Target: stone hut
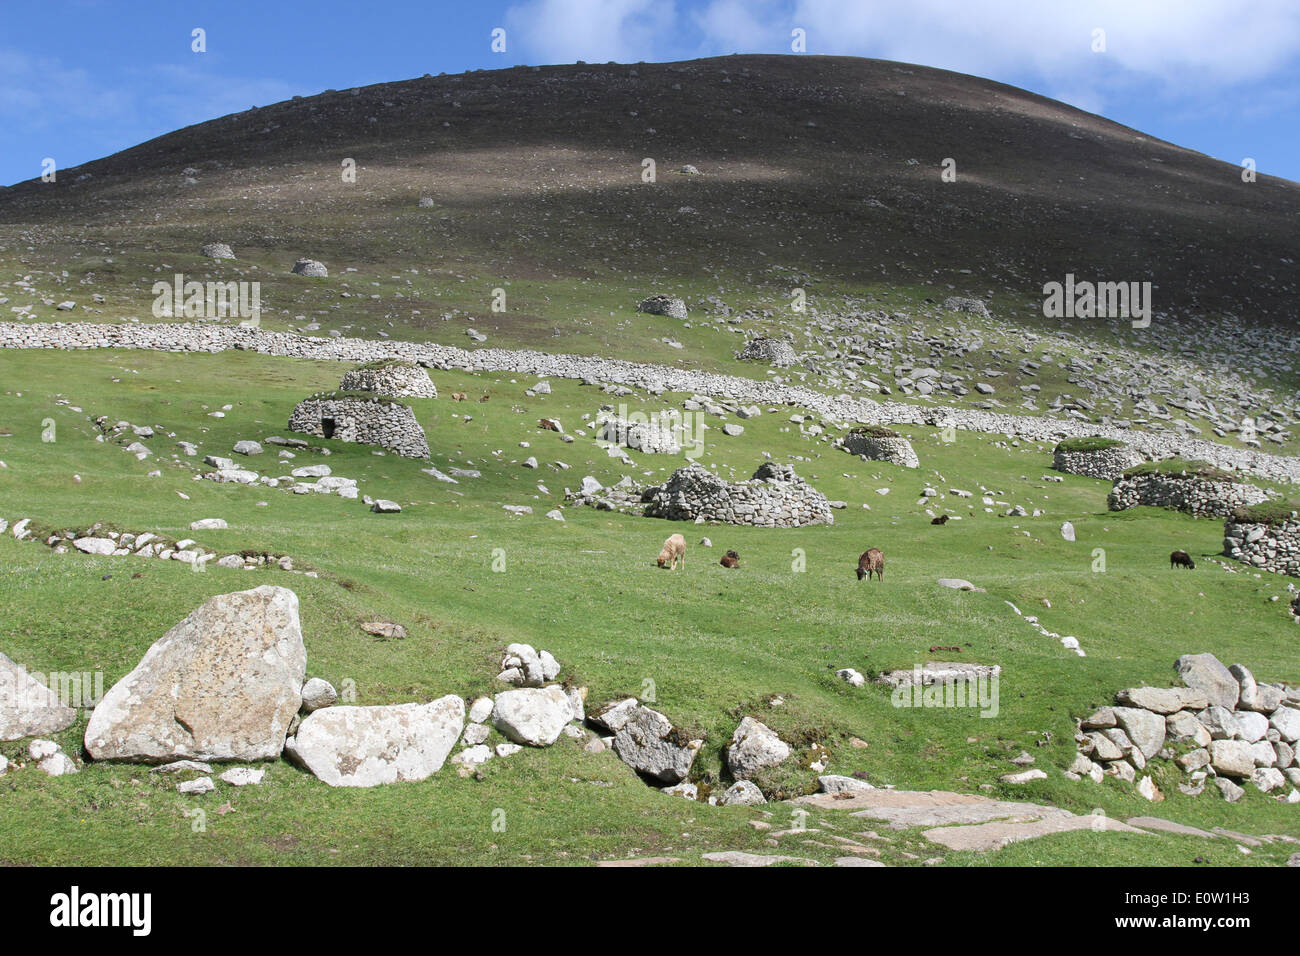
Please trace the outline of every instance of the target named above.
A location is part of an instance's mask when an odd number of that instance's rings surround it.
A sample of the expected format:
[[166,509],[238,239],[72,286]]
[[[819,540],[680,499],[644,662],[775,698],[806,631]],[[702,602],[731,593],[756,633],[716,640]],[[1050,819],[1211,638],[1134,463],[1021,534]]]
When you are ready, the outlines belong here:
[[689,316],[683,299],[660,294],[656,294],[642,300],[637,307],[638,312],[667,316],[680,319],[685,319]]
[[206,257],[217,259],[225,259],[232,260],[237,258],[229,245],[225,243],[215,242],[203,245],[201,249],[201,254]]
[[867,460],[881,461],[909,468],[919,468],[919,459],[908,439],[884,426],[867,425],[856,427],[839,440],[838,445],[847,452]]
[[397,359],[385,359],[363,365],[346,373],[341,381],[340,389],[344,391],[365,391],[388,397],[437,398],[437,391],[426,370],[414,362]]
[[1053,468],[1060,472],[1112,481],[1122,478],[1125,471],[1143,462],[1142,456],[1131,446],[1117,440],[1098,437],[1072,438],[1061,442],[1054,449]]
[[986,304],[980,299],[954,296],[946,299],[944,303],[944,308],[951,311],[956,311],[988,318],[990,314]]
[[1236,476],[1199,461],[1182,461],[1175,459],[1130,468],[1116,481],[1106,501],[1110,511],[1119,511],[1138,506],[1164,507],[1182,511],[1197,517],[1230,516],[1236,509],[1259,504],[1267,500],[1267,494],[1258,487],[1239,481]]
[[793,365],[797,360],[797,355],[791,343],[783,339],[768,337],[756,337],[748,341],[743,349],[735,353],[735,358],[739,360],[750,360],[766,362],[771,365],[784,368]]
[[793,527],[834,523],[829,501],[799,477],[791,466],[769,462],[759,466],[751,480],[731,484],[695,463],[676,470],[664,485],[647,488],[642,494],[646,516],[674,520],[713,521],[730,524],[772,527]]
[[324,438],[379,446],[404,457],[427,458],[430,452],[425,434],[409,406],[397,401],[366,393],[337,392],[314,395],[298,404],[291,415],[288,426],[292,431]]

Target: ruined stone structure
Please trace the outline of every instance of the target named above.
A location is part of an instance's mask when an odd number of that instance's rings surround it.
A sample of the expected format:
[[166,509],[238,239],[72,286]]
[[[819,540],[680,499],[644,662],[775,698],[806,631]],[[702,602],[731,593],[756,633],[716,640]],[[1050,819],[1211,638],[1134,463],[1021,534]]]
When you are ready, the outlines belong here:
[[644,313],[662,315],[685,320],[688,316],[686,305],[682,299],[660,294],[651,296],[641,301],[637,307],[637,311]]
[[646,502],[645,515],[673,520],[714,521],[731,524],[773,527],[792,527],[834,523],[828,500],[799,477],[791,466],[767,462],[757,469],[752,480],[730,483],[694,463],[675,471],[664,485],[647,488],[642,494],[642,500]]
[[777,367],[789,367],[797,362],[797,355],[792,345],[784,339],[765,337],[758,337],[748,341],[743,349],[734,355],[739,360],[749,360],[762,361]]
[[1254,521],[1241,521],[1231,517],[1225,522],[1223,554],[1259,569],[1281,574],[1300,577],[1300,519],[1294,511],[1290,519],[1272,522]]
[[429,450],[425,433],[409,407],[399,402],[362,393],[329,393],[310,397],[297,405],[289,420],[289,427],[292,431],[324,438],[379,446],[402,456],[412,458],[428,458]]
[[1142,456],[1128,444],[1114,442],[1103,444],[1105,440],[1091,442],[1102,447],[1073,447],[1071,442],[1061,442],[1054,451],[1053,468],[1059,472],[1113,481],[1122,478],[1126,470],[1142,462]]
[[1215,480],[1196,476],[1161,473],[1126,476],[1116,481],[1107,501],[1109,510],[1118,511],[1138,506],[1164,507],[1182,511],[1197,517],[1217,516],[1224,517],[1231,515],[1234,509],[1261,503],[1267,499],[1266,493],[1258,487],[1245,483],[1227,480]]

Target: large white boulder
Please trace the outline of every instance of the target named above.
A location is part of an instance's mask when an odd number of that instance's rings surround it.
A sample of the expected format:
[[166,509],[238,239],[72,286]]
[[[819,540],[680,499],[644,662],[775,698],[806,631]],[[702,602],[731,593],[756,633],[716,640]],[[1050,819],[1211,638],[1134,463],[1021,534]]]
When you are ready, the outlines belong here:
[[76,710],[62,704],[55,693],[31,676],[22,667],[0,652],[0,740],[16,740],[26,737],[56,733],[71,725],[76,720]]
[[295,593],[282,587],[262,586],[255,589],[214,596],[151,646],[135,669],[112,687],[92,713],[85,735],[85,749],[95,759],[164,763],[179,759],[250,761],[279,758],[290,723],[300,707],[306,659]]
[[287,749],[291,758],[332,787],[368,787],[382,784],[423,780],[440,770],[461,734],[465,716],[464,702],[459,696],[449,695],[426,704],[413,703],[384,706],[334,706],[314,711],[304,719]]
[[736,780],[747,779],[755,772],[766,767],[775,766],[788,758],[791,752],[789,746],[769,727],[751,717],[744,717],[734,732],[731,743],[727,750],[728,766]]
[[521,688],[496,694],[491,718],[496,729],[515,743],[537,746],[549,746],[557,740],[564,728],[573,718],[571,705],[563,688],[557,685],[541,688]]

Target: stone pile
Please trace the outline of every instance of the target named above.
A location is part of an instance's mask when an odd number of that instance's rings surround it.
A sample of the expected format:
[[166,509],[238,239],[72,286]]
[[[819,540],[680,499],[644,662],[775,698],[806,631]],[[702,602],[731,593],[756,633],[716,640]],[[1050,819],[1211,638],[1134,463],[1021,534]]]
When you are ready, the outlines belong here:
[[325,394],[310,397],[297,405],[289,420],[288,427],[293,431],[325,438],[380,446],[401,456],[412,458],[428,458],[430,451],[425,434],[410,407],[397,401],[378,397],[368,398],[356,396],[343,397]]
[[671,428],[650,421],[640,422],[612,416],[597,419],[597,437],[643,453],[676,455],[681,453],[682,447],[677,436]]
[[1213,654],[1205,653],[1180,657],[1174,666],[1186,686],[1168,688],[1140,687],[1119,691],[1115,706],[1104,707],[1080,721],[1076,740],[1080,750],[1066,774],[1076,779],[1086,775],[1099,782],[1107,775],[1138,785],[1139,792],[1149,800],[1164,799],[1149,776],[1138,779],[1153,759],[1173,760],[1189,777],[1179,788],[1185,795],[1199,795],[1211,782],[1229,802],[1236,802],[1244,792],[1239,783],[1248,782],[1264,793],[1277,795],[1289,803],[1300,803],[1300,767],[1295,760],[1300,743],[1300,688],[1259,683],[1244,665],[1224,666]]
[[832,509],[828,500],[796,474],[791,466],[768,462],[759,467],[751,480],[730,483],[694,463],[677,470],[664,485],[647,488],[642,495],[646,516],[678,520],[772,527],[794,527],[833,523]]
[[1221,517],[1229,516],[1238,508],[1258,504],[1267,500],[1267,494],[1258,487],[1245,483],[1194,476],[1163,473],[1150,473],[1123,477],[1117,480],[1108,496],[1107,505],[1110,511],[1119,511],[1138,506],[1171,508],[1198,517],[1216,516]]
[[230,246],[225,243],[216,242],[205,244],[201,249],[201,254],[206,257],[217,259],[223,259],[232,260],[236,258]]
[[306,258],[300,258],[295,263],[291,270],[292,273],[311,277],[328,277],[328,271],[325,265],[318,261]]
[[661,294],[655,294],[641,301],[636,308],[638,312],[661,315],[685,320],[688,316],[686,305],[682,299]]

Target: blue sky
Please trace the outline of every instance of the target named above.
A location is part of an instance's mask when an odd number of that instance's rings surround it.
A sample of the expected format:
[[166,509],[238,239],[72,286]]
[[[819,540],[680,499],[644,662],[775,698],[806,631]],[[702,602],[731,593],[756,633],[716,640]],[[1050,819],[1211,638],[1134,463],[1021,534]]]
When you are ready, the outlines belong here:
[[[807,52],[896,59],[984,76],[1041,93],[1236,164],[1251,156],[1261,172],[1300,181],[1300,0],[866,0],[484,0],[362,3],[354,0],[188,2],[184,0],[3,0],[0,28],[0,184],[38,177],[45,156],[67,169],[180,127],[293,96],[443,72],[541,63],[676,60],[738,52],[789,53],[792,29],[804,30]],[[206,53],[191,51],[193,29],[206,30]],[[505,28],[505,53],[491,51],[491,32]],[[1104,51],[1095,50],[1098,29],[1104,31]]]

